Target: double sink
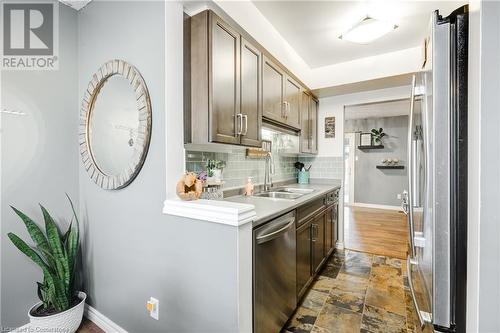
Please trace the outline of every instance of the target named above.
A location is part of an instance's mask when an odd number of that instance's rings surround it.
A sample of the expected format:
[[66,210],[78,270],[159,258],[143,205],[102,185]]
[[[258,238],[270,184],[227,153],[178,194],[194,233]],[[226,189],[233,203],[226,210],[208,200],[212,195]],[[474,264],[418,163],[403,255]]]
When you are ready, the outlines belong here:
[[314,192],[314,189],[306,189],[290,187],[281,187],[279,188],[273,189],[255,194],[253,195],[256,197],[261,197],[275,199],[283,199],[294,200],[299,198],[307,194]]

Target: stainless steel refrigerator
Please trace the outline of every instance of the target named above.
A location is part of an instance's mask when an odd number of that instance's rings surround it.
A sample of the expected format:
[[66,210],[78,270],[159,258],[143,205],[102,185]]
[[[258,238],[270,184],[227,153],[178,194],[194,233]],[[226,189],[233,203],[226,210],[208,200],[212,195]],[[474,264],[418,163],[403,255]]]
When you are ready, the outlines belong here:
[[440,16],[437,10],[432,16],[429,33],[426,42],[426,62],[422,70],[414,76],[412,89],[408,136],[409,168],[409,183],[404,205],[408,220],[410,244],[410,253],[408,259],[408,282],[421,325],[436,331],[451,332],[465,332],[467,224],[467,91],[468,7],[464,6],[456,10],[447,17]]

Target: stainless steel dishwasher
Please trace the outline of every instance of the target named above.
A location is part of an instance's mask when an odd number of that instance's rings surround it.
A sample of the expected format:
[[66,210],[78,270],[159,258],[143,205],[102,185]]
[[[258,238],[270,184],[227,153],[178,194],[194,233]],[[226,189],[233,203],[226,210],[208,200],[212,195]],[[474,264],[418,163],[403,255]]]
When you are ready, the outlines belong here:
[[295,212],[291,212],[275,219],[268,223],[254,230],[253,259],[253,279],[254,333],[278,333],[286,322],[296,307],[296,241]]

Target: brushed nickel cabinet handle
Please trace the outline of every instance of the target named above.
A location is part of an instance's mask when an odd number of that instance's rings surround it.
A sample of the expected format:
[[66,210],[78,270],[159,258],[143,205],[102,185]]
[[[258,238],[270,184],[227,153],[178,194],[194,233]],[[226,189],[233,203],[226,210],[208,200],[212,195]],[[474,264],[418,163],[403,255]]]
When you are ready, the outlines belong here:
[[239,113],[236,115],[237,119],[237,124],[236,135],[234,136],[238,136],[242,134],[242,130],[243,124],[242,114]]
[[243,116],[242,114],[242,119],[244,119],[244,130],[242,134],[243,135],[247,135],[248,129],[248,115],[244,114]]

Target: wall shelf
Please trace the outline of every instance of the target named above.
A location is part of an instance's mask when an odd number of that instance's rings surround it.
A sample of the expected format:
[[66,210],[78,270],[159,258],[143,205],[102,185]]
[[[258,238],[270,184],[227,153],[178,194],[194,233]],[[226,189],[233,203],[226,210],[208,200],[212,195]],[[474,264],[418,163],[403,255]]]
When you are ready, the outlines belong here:
[[379,169],[404,169],[404,166],[402,165],[377,165],[376,168]]
[[383,149],[385,147],[382,145],[360,145],[359,144],[358,149],[363,150],[379,149]]

